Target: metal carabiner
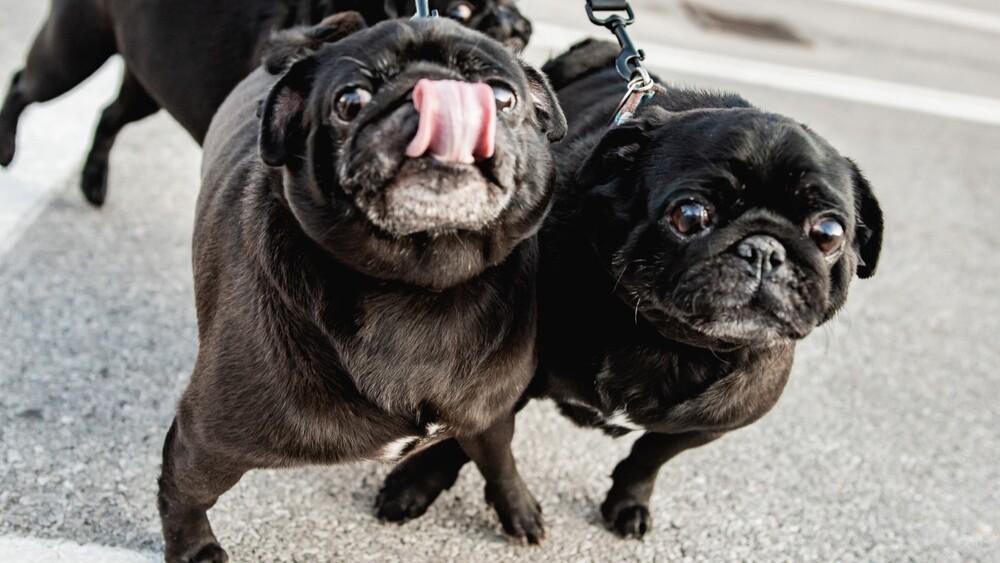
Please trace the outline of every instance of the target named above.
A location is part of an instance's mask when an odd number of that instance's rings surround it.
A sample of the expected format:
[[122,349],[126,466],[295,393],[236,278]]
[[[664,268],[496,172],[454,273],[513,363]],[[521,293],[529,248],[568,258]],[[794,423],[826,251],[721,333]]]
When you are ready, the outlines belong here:
[[438,17],[438,14],[437,10],[430,11],[428,0],[415,0],[416,12],[412,19],[432,17]]
[[599,6],[596,10],[603,11],[611,10],[616,11],[625,11],[628,18],[623,18],[618,14],[613,15],[603,19],[596,17],[595,10],[592,0],[588,0],[586,4],[586,10],[590,21],[596,25],[604,26],[613,31],[612,25],[631,25],[635,20],[635,14],[628,2],[620,2],[605,3],[609,6]]
[[[625,27],[635,22],[635,14],[628,1],[594,0],[587,0],[586,9],[589,18],[592,23],[605,27],[615,35],[622,49],[616,60],[616,68],[619,74],[626,80],[631,80],[633,76],[641,67],[641,62],[645,57],[644,51],[636,48]],[[625,11],[626,17],[617,13],[602,19],[595,14],[594,2],[598,3],[596,10],[601,11]]]

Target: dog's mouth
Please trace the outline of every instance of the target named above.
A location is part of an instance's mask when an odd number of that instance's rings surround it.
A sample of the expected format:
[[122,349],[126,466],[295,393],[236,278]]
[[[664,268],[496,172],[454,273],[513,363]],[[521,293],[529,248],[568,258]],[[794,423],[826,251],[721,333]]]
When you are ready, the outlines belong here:
[[412,104],[418,115],[417,129],[405,149],[405,154],[394,174],[380,190],[365,190],[358,196],[357,203],[375,226],[392,235],[405,236],[421,233],[435,234],[459,231],[477,231],[485,228],[498,217],[509,201],[511,193],[501,188],[492,173],[496,145],[497,109],[493,89],[487,84],[455,81],[421,79],[412,91]]
[[439,234],[458,231],[478,231],[484,229],[500,215],[509,202],[511,194],[487,178],[488,172],[473,164],[459,164],[442,162],[432,157],[406,160],[389,184],[377,192],[365,192],[358,203],[372,224],[384,231],[395,236],[405,236],[421,233]]
[[818,325],[821,319],[820,310],[826,302],[815,283],[808,281],[808,276],[792,267],[771,279],[758,280],[746,274],[738,267],[732,267],[724,260],[709,268],[701,269],[683,277],[681,282],[666,298],[687,324],[705,335],[735,344],[772,344],[802,339]]
[[787,271],[771,279],[759,280],[747,275],[736,261],[723,258],[688,269],[669,282],[665,279],[638,281],[625,276],[619,281],[616,292],[666,338],[700,346],[736,346],[773,345],[803,339],[821,322],[826,300],[821,285],[797,268],[789,267]]

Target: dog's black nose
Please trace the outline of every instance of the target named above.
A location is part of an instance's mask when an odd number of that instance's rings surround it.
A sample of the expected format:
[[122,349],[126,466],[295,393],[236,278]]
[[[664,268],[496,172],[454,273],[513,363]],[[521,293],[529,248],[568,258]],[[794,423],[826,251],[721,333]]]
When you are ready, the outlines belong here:
[[785,263],[787,255],[784,246],[776,239],[770,236],[757,234],[747,237],[738,243],[734,249],[735,253],[749,263],[752,272],[761,278],[780,268]]

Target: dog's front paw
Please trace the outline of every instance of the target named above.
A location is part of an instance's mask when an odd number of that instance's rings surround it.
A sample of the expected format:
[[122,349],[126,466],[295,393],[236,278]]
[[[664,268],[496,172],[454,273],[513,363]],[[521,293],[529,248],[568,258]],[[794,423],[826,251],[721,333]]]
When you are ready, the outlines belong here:
[[84,168],[81,179],[81,190],[88,201],[93,205],[97,207],[102,206],[105,201],[107,192],[108,170],[107,162],[87,162]]
[[0,131],[0,167],[5,168],[9,166],[13,159],[15,153],[16,145],[14,133],[13,131]]
[[166,563],[227,563],[229,559],[228,555],[222,547],[214,541],[201,546],[184,551],[183,554],[179,554],[170,548],[174,547],[168,544],[167,548]]
[[600,507],[605,524],[620,537],[640,539],[652,528],[652,518],[647,505],[634,499],[616,499],[610,495]]
[[407,471],[392,471],[386,479],[375,501],[376,515],[380,520],[401,523],[422,516],[446,487],[440,483],[427,479],[415,479]]
[[541,544],[545,537],[545,528],[541,505],[526,488],[512,493],[504,494],[487,486],[486,491],[486,500],[496,511],[506,534],[519,543],[536,545]]
[[218,543],[212,543],[201,548],[194,556],[189,559],[187,563],[226,563],[229,559],[227,554]]

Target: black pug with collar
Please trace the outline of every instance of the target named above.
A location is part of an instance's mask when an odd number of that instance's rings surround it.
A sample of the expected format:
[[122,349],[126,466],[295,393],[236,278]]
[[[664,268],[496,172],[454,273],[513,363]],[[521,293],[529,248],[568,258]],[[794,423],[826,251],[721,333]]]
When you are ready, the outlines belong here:
[[[104,203],[107,193],[108,165],[112,147],[122,127],[165,109],[200,145],[213,115],[230,91],[258,66],[274,32],[296,25],[312,25],[333,14],[357,10],[369,25],[388,19],[412,16],[415,9],[413,0],[142,0],[53,0],[48,16],[30,48],[24,67],[14,74],[0,112],[0,166],[10,166],[16,150],[16,130],[21,113],[31,104],[55,99],[82,83],[115,54],[120,54],[126,64],[117,98],[103,111],[81,177],[81,189],[87,200],[98,207]],[[531,26],[510,0],[434,0],[430,4],[443,15],[482,32],[520,51],[531,37]]]
[[431,442],[453,436],[493,479],[492,498],[506,518],[536,522],[540,509],[514,468],[508,444],[513,432],[513,409],[535,371],[537,232],[552,200],[555,171],[549,144],[565,133],[565,119],[545,78],[498,43],[445,19],[388,21],[324,46],[294,64],[278,79],[260,69],[243,81],[221,107],[206,137],[193,255],[200,347],[193,373],[165,441],[158,501],[168,563],[226,560],[205,513],[248,469],[371,459],[394,460]]
[[[559,180],[554,206],[540,235],[539,312],[539,369],[528,395],[551,397],[573,421],[619,436],[634,430],[644,431],[629,456],[614,469],[612,486],[600,508],[606,524],[623,537],[641,537],[651,528],[649,502],[660,466],[682,451],[705,444],[762,417],[777,402],[791,370],[795,342],[829,319],[845,304],[851,278],[874,275],[882,241],[882,212],[870,186],[856,166],[809,128],[787,117],[758,110],[736,95],[668,88],[640,104],[632,119],[610,129],[608,123],[625,89],[613,66],[617,46],[588,40],[545,66],[569,120],[569,134],[555,147]],[[443,489],[450,487],[467,458],[456,443],[443,442],[404,460],[386,480],[378,500],[380,514],[392,521],[420,516]]]

